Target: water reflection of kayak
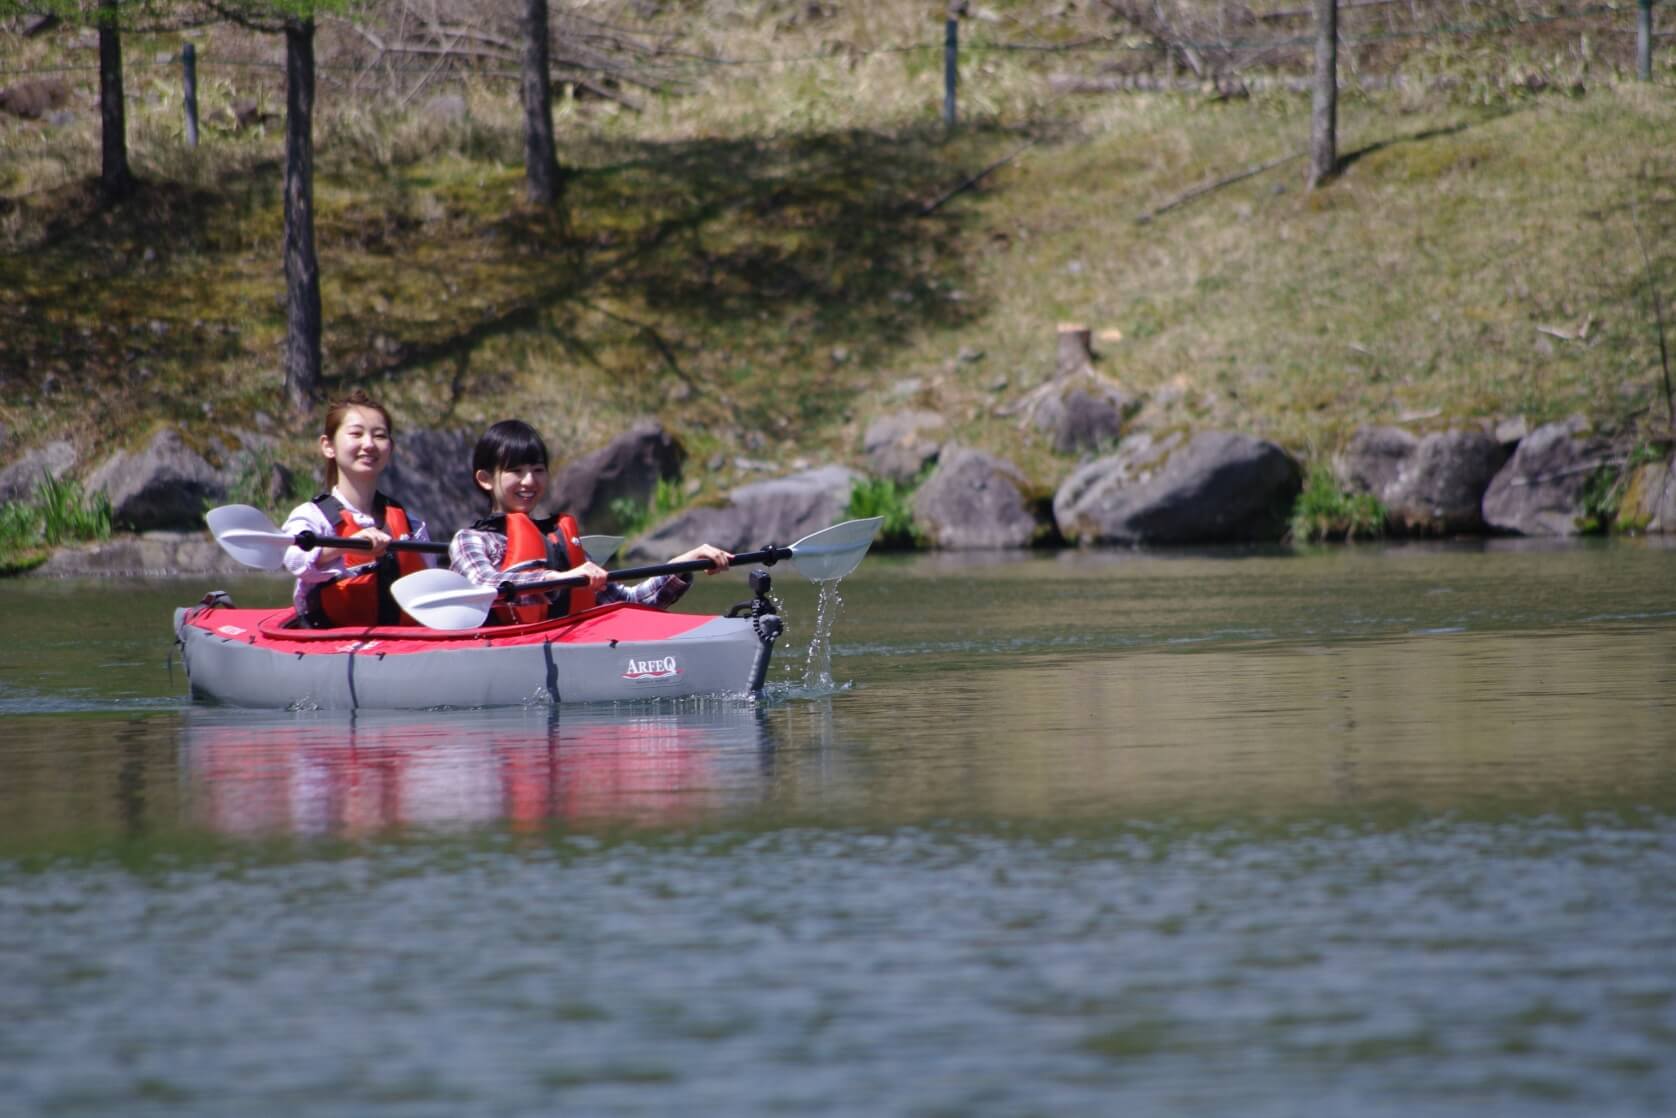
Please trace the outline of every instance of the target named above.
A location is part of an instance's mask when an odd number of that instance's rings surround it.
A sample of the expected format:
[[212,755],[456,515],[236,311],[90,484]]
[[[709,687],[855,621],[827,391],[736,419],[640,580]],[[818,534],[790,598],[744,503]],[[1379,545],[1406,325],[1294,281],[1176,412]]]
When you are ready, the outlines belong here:
[[503,823],[517,829],[563,824],[694,822],[737,803],[756,803],[764,792],[772,749],[767,724],[756,709],[742,703],[710,703],[690,710],[679,704],[653,704],[630,715],[578,708],[419,715],[415,713],[255,715],[210,709],[189,710],[182,732],[182,763],[193,817],[215,831],[236,834],[356,835],[403,827],[454,829]]
[[194,697],[241,707],[338,710],[470,708],[746,693],[760,687],[772,647],[750,618],[674,613],[619,602],[566,618],[530,624],[458,631],[434,630],[416,626],[321,630],[290,628],[293,611],[202,606],[175,611],[175,630]]

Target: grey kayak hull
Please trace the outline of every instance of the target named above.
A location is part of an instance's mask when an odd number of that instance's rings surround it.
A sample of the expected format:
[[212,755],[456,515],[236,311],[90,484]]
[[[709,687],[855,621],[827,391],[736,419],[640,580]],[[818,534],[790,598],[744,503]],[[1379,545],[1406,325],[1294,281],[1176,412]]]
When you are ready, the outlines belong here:
[[748,693],[772,646],[759,640],[750,618],[705,617],[684,632],[654,640],[543,640],[501,643],[492,639],[440,641],[418,652],[407,648],[411,640],[349,639],[290,647],[257,637],[242,615],[272,611],[217,610],[208,626],[185,609],[175,612],[175,629],[193,698],[239,707],[304,710],[477,708],[577,702],[603,702]]

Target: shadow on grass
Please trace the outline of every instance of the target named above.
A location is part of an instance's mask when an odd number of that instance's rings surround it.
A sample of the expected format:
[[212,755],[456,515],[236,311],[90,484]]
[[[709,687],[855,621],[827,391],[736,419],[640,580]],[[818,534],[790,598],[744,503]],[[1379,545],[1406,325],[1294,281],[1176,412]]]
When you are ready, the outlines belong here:
[[[852,131],[769,139],[730,138],[598,148],[571,176],[562,214],[514,206],[498,215],[488,195],[419,221],[410,211],[420,193],[374,171],[338,171],[331,183],[362,200],[327,216],[317,182],[317,234],[324,280],[329,390],[355,383],[430,378],[455,398],[505,388],[508,378],[479,355],[503,338],[558,346],[574,360],[594,366],[623,398],[654,407],[673,384],[696,405],[750,427],[821,421],[846,405],[855,387],[849,370],[875,369],[919,331],[957,327],[982,311],[962,290],[962,206],[923,218],[920,209],[1016,134],[972,128],[952,144],[930,126],[891,133]],[[143,181],[131,199],[105,210],[73,191],[42,205],[37,241],[0,260],[0,379],[41,398],[90,392],[107,396],[109,419],[122,429],[148,418],[188,418],[204,399],[280,402],[279,355],[239,339],[254,324],[272,333],[282,328],[284,284],[279,241],[278,166],[269,158],[230,166],[212,189]],[[406,291],[435,289],[436,295],[380,301],[365,297],[380,277],[422,273]],[[479,169],[504,186],[510,169],[490,164]],[[176,370],[170,378],[147,382],[157,364]],[[462,299],[440,294],[445,283],[464,289]],[[771,405],[752,399],[770,388],[779,399]]]
[[26,211],[35,236],[0,251],[0,380],[14,405],[32,396],[44,406],[75,399],[91,407],[90,422],[120,427],[136,414],[156,414],[161,405],[196,406],[197,401],[170,401],[165,382],[153,379],[162,368],[192,367],[207,371],[214,385],[213,368],[238,352],[237,325],[249,316],[226,312],[226,299],[216,299],[222,231],[245,221],[266,203],[266,178],[277,173],[271,162],[252,164],[225,178],[215,191],[175,183],[139,180],[130,195],[114,205],[101,204],[94,178],[73,183],[46,196],[11,201],[11,208]]
[[[770,141],[743,139],[623,145],[570,177],[562,215],[520,210],[492,224],[499,250],[497,311],[405,349],[381,371],[394,378],[438,362],[463,370],[481,347],[496,337],[539,330],[579,360],[611,373],[626,395],[649,392],[670,377],[697,400],[728,404],[748,426],[772,419],[751,413],[750,386],[773,378],[783,407],[793,398],[803,421],[820,421],[845,404],[852,388],[834,363],[858,368],[883,362],[916,331],[959,326],[981,310],[959,290],[964,275],[956,243],[964,225],[957,208],[929,220],[919,216],[923,204],[961,176],[955,161],[1007,139],[1006,135],[975,136],[962,152],[942,147],[940,128],[888,135],[855,131]],[[344,331],[377,329],[372,319],[337,324]]]
[[1598,225],[1597,237],[1622,247],[1619,270],[1604,277],[1602,287],[1607,301],[1625,308],[1627,321],[1617,330],[1608,324],[1596,342],[1610,350],[1621,368],[1647,370],[1617,386],[1618,399],[1633,420],[1646,419],[1648,436],[1659,440],[1676,437],[1676,316],[1670,312],[1672,292],[1676,292],[1676,163],[1656,154],[1641,163],[1624,194],[1588,214]]
[[1422,130],[1409,134],[1387,138],[1345,153],[1340,156],[1336,173],[1341,175],[1357,162],[1383,150],[1407,144],[1422,143],[1426,141],[1460,134],[1474,128],[1496,121],[1524,110],[1525,106],[1510,105],[1494,110],[1486,111],[1474,119]]

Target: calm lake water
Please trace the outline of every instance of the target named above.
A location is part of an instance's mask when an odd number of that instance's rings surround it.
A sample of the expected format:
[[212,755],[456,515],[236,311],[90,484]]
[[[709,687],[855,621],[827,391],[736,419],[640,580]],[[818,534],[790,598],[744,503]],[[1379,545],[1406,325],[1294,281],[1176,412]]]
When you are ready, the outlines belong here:
[[[789,570],[777,576],[789,621],[770,702],[347,716],[237,712],[186,703],[168,614],[210,582],[0,582],[0,1092],[7,1114],[229,1115],[791,1114],[796,1115],[1670,1115],[1676,1099],[1676,547],[1635,541],[1140,555],[870,558],[843,588],[827,683],[807,652],[817,596]],[[748,595],[736,574],[704,582],[687,603],[711,610]],[[240,605],[284,602],[283,582],[231,584]]]

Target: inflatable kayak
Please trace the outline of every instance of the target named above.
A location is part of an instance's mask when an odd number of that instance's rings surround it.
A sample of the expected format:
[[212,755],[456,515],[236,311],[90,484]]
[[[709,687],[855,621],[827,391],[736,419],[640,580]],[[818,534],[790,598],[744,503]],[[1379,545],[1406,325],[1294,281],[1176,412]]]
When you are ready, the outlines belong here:
[[[494,603],[511,594],[583,585],[586,575],[563,575],[514,587],[479,585],[448,569],[434,568],[405,575],[390,587],[397,604],[420,625],[317,630],[297,627],[294,610],[240,610],[218,591],[175,615],[175,631],[194,697],[240,707],[324,710],[473,708],[573,702],[600,702],[760,692],[781,623],[769,594],[771,579],[766,569],[753,570],[748,579],[754,596],[722,616],[673,613],[617,602],[563,618],[522,625],[482,627]],[[789,561],[800,574],[814,582],[836,581],[855,570],[883,520],[874,516],[831,525],[792,543],[732,555],[732,563]],[[253,506],[231,505],[209,511],[205,520],[221,547],[247,566],[279,570],[287,548],[322,546],[312,533],[286,534]],[[701,558],[609,571],[608,581],[620,581],[709,569],[712,560]],[[388,546],[411,550],[435,550],[434,543],[402,540]],[[351,538],[332,538],[332,547],[367,546]]]
[[216,603],[224,598],[212,594],[204,604],[175,611],[175,632],[193,697],[238,707],[306,710],[471,708],[756,693],[762,685],[781,620],[765,609],[742,617],[674,613],[618,602],[568,617],[529,624],[458,630],[405,626],[344,629],[298,629],[292,608],[242,609]]

